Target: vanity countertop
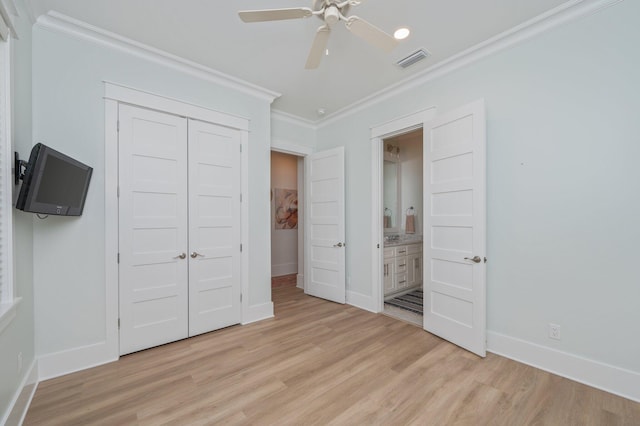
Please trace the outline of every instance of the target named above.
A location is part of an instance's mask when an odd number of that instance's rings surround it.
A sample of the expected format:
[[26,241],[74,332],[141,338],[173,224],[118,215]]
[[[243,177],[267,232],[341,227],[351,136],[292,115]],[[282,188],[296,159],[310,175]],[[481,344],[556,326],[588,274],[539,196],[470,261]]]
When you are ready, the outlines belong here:
[[392,247],[411,244],[422,243],[422,235],[401,235],[398,239],[390,241],[385,240],[383,246],[386,247]]

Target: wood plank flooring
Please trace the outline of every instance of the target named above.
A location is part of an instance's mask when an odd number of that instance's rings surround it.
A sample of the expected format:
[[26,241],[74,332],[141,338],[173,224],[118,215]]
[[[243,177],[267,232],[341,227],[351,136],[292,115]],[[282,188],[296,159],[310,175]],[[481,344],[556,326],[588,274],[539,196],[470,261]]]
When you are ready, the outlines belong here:
[[297,288],[284,287],[273,290],[276,318],[245,326],[237,326],[123,357],[117,362],[43,382],[39,385],[24,425],[193,425],[226,424],[283,425],[294,424],[368,425],[372,424],[395,425],[640,425],[640,404],[621,398],[492,354],[483,360],[412,325],[384,316],[306,296]]
[[290,274],[288,275],[280,276],[271,278],[271,284],[272,288],[287,287],[295,287],[297,284],[297,274]]

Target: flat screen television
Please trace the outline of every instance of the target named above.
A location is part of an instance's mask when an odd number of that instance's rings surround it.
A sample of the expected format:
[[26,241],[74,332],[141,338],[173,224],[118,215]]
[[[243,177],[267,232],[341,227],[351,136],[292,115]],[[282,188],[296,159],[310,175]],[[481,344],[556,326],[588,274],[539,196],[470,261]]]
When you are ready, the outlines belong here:
[[33,148],[23,176],[23,183],[16,204],[16,208],[28,212],[55,215],[78,216],[82,214],[93,169],[82,163],[39,142]]

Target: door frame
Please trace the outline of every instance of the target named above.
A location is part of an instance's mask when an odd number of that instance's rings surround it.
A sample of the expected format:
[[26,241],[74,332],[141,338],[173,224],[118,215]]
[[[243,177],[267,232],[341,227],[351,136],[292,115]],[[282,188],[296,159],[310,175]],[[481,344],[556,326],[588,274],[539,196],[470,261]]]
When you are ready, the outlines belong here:
[[[298,166],[298,183],[297,181],[299,219],[298,220],[298,273],[296,279],[296,286],[304,290],[306,288],[305,273],[306,269],[304,252],[306,252],[306,233],[304,228],[305,224],[305,210],[304,206],[305,196],[305,187],[307,175],[308,156],[314,153],[314,148],[276,138],[271,140],[271,151],[293,155],[299,157]],[[303,273],[299,274],[301,265]],[[272,230],[270,226],[270,242]]]
[[119,228],[118,217],[118,126],[119,104],[122,103],[212,123],[240,131],[241,135],[241,191],[243,195],[241,206],[241,277],[242,305],[241,322],[248,317],[249,303],[249,269],[248,256],[250,251],[249,242],[249,194],[248,177],[249,119],[244,117],[221,112],[167,97],[135,89],[115,83],[104,81],[105,121],[105,182],[105,301],[105,344],[108,358],[114,360],[119,359],[119,285],[118,242]]
[[[371,128],[371,144],[372,154],[371,179],[372,185],[371,224],[372,250],[371,254],[373,291],[372,301],[375,312],[382,312],[384,308],[383,259],[384,248],[383,213],[383,144],[385,139],[407,133],[425,127],[427,123],[433,119],[437,112],[434,106],[409,115],[401,117]],[[423,225],[426,229],[424,208],[421,208]],[[423,156],[428,154],[424,151]]]

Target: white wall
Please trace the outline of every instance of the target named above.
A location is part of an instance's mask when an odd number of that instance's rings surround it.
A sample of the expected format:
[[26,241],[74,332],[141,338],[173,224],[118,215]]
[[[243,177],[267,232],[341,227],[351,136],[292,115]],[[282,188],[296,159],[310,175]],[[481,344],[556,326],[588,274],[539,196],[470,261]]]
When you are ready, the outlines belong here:
[[[13,212],[14,264],[14,277],[16,296],[23,299],[18,306],[16,316],[13,320],[0,334],[0,423],[9,410],[9,405],[21,389],[20,385],[35,359],[34,342],[34,304],[32,271],[33,267],[32,259],[33,241],[32,215],[15,210]],[[13,41],[12,62],[13,60],[12,79],[13,148],[20,152],[21,156],[27,159],[32,145],[31,116],[31,55],[32,51],[31,40],[31,26],[22,0],[16,0],[19,15],[14,22],[19,38]],[[22,371],[18,371],[17,357],[21,352],[23,364]],[[17,192],[20,187],[14,187]]]
[[275,229],[275,188],[297,190],[298,162],[298,157],[291,155],[278,152],[272,151],[271,156],[271,189],[274,195],[271,206],[271,276],[279,276],[298,273],[298,229]]
[[34,225],[34,281],[36,297],[36,351],[40,356],[98,343],[105,339],[105,281],[104,120],[103,81],[109,81],[192,103],[229,114],[242,116],[250,119],[249,152],[249,194],[244,198],[249,205],[249,306],[270,305],[270,244],[268,232],[261,232],[270,225],[269,190],[270,123],[270,105],[268,101],[182,73],[172,68],[102,45],[37,25],[33,32],[34,140],[48,144],[94,167],[94,172],[83,216],[78,218],[51,217]]
[[419,235],[423,233],[422,215],[423,211],[423,134],[421,129],[392,142],[400,148],[400,168],[401,190],[401,200],[400,223],[401,233],[406,233],[406,212],[410,207],[414,207],[416,217],[415,222],[416,227],[415,234]]
[[273,143],[284,143],[293,144],[313,149],[316,144],[316,131],[315,127],[307,123],[297,120],[291,119],[278,113],[274,113],[271,118],[271,132]]
[[[640,271],[637,259],[637,248],[640,237],[640,140],[640,50],[639,1],[625,1],[571,22],[438,79],[420,85],[318,129],[318,150],[344,145],[346,153],[347,247],[347,275],[352,278],[348,290],[367,296],[372,295],[371,256],[372,242],[370,216],[362,213],[362,207],[371,205],[371,155],[370,128],[385,122],[435,105],[442,113],[483,97],[486,102],[488,121],[487,193],[488,219],[487,309],[489,331],[627,370],[640,373]],[[548,339],[547,324],[552,322],[562,326],[562,341]]]

